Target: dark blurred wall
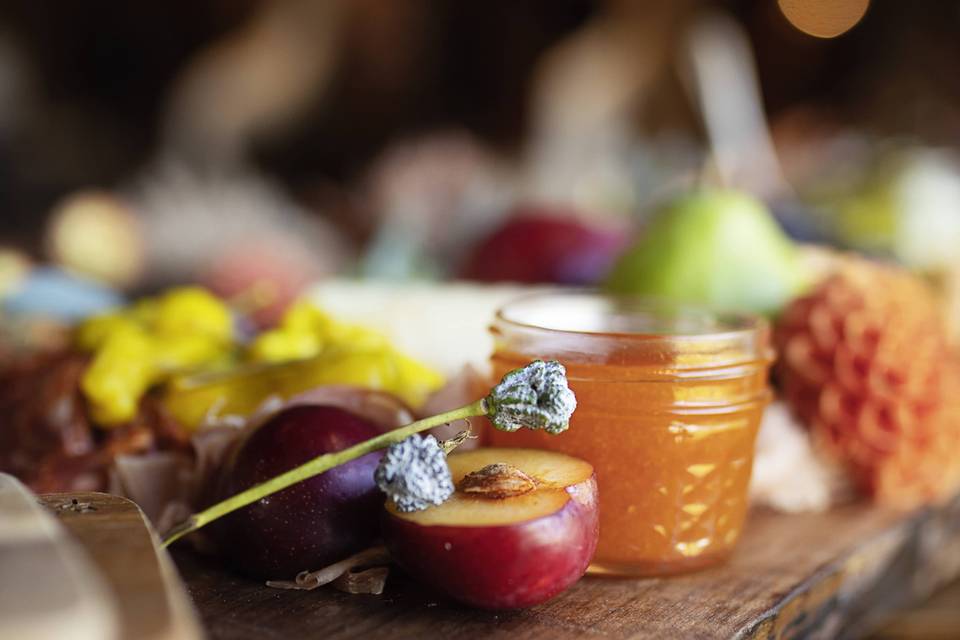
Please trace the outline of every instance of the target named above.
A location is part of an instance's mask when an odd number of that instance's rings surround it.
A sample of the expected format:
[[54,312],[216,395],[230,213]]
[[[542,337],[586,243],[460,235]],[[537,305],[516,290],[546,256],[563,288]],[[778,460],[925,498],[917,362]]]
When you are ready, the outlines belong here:
[[[245,24],[262,5],[252,0],[218,0],[154,3],[96,0],[79,4],[6,0],[0,4],[0,33],[17,48],[28,80],[20,97],[27,105],[14,130],[0,133],[0,230],[6,236],[34,236],[39,222],[55,198],[75,188],[92,185],[112,186],[148,161],[157,144],[172,82],[194,56],[219,38]],[[597,6],[589,0],[494,1],[473,3],[421,0],[393,3],[376,0],[351,0],[337,69],[321,99],[282,131],[283,135],[259,141],[255,154],[267,169],[295,182],[323,175],[336,179],[352,176],[398,132],[414,132],[440,126],[461,126],[506,147],[517,142],[523,128],[527,83],[532,65],[543,50],[581,24]]]
[[[256,18],[267,5],[263,0],[220,0],[151,2],[3,0],[0,4],[0,81],[16,79],[3,89],[0,114],[0,238],[35,245],[42,219],[56,198],[80,186],[115,186],[144,166],[156,150],[172,84],[199,54]],[[526,127],[531,74],[542,53],[606,10],[616,0],[491,0],[482,3],[441,0],[339,0],[346,15],[339,33],[337,62],[318,97],[276,132],[253,141],[247,152],[264,168],[297,189],[321,178],[349,182],[393,139],[438,127],[462,127],[504,151],[517,149]],[[803,35],[788,24],[772,0],[702,1],[724,6],[743,21],[755,46],[764,98],[772,118],[799,105],[823,108],[853,123],[955,143],[960,135],[960,88],[955,71],[960,59],[960,3],[874,1],[862,23],[842,37],[827,41]],[[272,0],[304,4],[310,0]]]
[[294,180],[309,179],[319,173],[340,179],[352,177],[399,132],[414,133],[440,127],[464,128],[491,143],[508,149],[518,143],[524,130],[530,75],[540,54],[578,27],[597,9],[596,3],[586,0],[489,1],[480,3],[437,0],[410,0],[403,10],[394,10],[395,24],[377,25],[367,19],[376,12],[357,12],[348,27],[347,50],[327,98],[313,109],[287,138],[261,147],[261,158],[271,167]]
[[21,237],[28,244],[36,244],[36,228],[56,197],[84,186],[112,186],[148,159],[157,141],[158,125],[169,84],[186,61],[207,42],[232,29],[246,18],[253,3],[247,0],[200,2],[177,0],[162,2],[133,2],[90,0],[83,2],[59,2],[28,0],[5,0],[0,3],[0,35],[13,57],[0,62],[15,66],[19,85],[14,88],[17,116],[0,135],[0,206],[3,235]]
[[960,61],[960,2],[950,1],[901,2],[886,0],[873,0],[861,22],[842,36],[831,39],[814,38],[794,29],[780,11],[776,2],[765,0],[739,0],[728,4],[742,18],[756,49],[758,69],[768,112],[774,116],[798,105],[810,105],[832,110],[852,125],[870,128],[882,134],[915,136],[929,143],[960,144],[960,75],[956,72]]

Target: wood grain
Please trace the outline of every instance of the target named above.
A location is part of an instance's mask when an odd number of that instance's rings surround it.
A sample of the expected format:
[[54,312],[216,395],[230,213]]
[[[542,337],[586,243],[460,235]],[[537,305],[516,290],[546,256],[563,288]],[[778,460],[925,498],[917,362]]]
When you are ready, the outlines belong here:
[[40,500],[57,515],[60,522],[86,552],[105,580],[115,602],[119,621],[119,637],[140,640],[190,640],[202,637],[202,632],[167,554],[158,547],[156,537],[138,506],[130,500],[117,496],[99,493],[71,493],[67,494],[44,494]]
[[493,613],[464,608],[420,587],[396,571],[382,596],[352,596],[326,588],[310,592],[278,591],[227,572],[212,561],[181,551],[174,555],[210,636],[214,639],[315,637],[332,638],[509,638],[513,640],[584,638],[729,638],[852,637],[862,635],[899,608],[925,596],[960,573],[960,501],[906,515],[863,506],[847,506],[825,514],[788,516],[766,512],[754,512],[737,552],[728,564],[697,573],[662,579],[617,579],[588,577],[553,601],[526,611]]
[[914,607],[899,613],[870,636],[871,640],[955,640],[960,634],[960,582],[955,582],[947,588],[941,590],[933,597]]
[[80,640],[108,640],[117,637],[117,609],[105,582],[94,564],[49,511],[37,503],[36,497],[21,482],[9,475],[0,472],[0,638],[42,640],[68,637]]

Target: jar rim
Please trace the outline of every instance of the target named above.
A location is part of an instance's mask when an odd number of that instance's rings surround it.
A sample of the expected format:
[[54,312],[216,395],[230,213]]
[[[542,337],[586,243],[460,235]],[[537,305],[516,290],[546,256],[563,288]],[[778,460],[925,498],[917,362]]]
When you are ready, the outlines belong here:
[[[689,339],[700,340],[709,339],[728,340],[739,335],[752,334],[769,328],[769,322],[763,317],[747,313],[715,310],[699,305],[672,302],[650,297],[616,294],[590,289],[570,289],[529,293],[510,300],[496,310],[495,321],[520,328],[560,334],[647,341]],[[579,318],[550,313],[550,309],[544,309],[545,303],[575,304],[579,301],[593,304],[595,312],[598,305],[619,305],[623,310],[618,316],[618,320],[648,322],[674,320],[676,330],[669,330],[651,324],[646,330],[621,328],[615,325],[604,328],[577,328],[573,323],[585,321],[584,315]],[[524,311],[530,311],[532,306],[542,316],[550,316],[552,323],[517,317]]]
[[763,317],[742,313],[730,313],[636,296],[627,296],[586,289],[569,289],[529,294],[508,302],[499,309],[490,328],[498,342],[497,351],[501,348],[531,357],[553,357],[567,363],[602,364],[628,368],[637,380],[709,378],[729,374],[730,367],[765,367],[774,360],[769,322]]

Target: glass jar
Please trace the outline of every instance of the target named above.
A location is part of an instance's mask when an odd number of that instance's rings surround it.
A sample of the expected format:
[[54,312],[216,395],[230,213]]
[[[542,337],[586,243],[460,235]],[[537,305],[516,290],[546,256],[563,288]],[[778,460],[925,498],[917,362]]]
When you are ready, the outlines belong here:
[[487,442],[493,446],[528,447],[555,450],[582,458],[594,464],[600,489],[600,541],[591,571],[621,575],[663,575],[702,567],[722,560],[731,553],[745,521],[755,439],[765,405],[769,402],[768,371],[772,358],[768,323],[760,318],[651,304],[642,300],[585,292],[532,295],[504,306],[497,314],[491,329],[496,343],[491,365],[495,378],[534,359],[556,359],[564,364],[579,403],[568,431],[556,436],[524,429],[512,434],[487,429]]

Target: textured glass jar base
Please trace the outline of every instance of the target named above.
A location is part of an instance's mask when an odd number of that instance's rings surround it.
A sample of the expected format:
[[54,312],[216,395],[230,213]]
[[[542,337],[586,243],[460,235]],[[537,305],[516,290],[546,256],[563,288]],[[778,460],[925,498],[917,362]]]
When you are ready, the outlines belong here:
[[694,558],[685,558],[673,560],[665,560],[637,561],[626,563],[609,562],[600,560],[591,563],[587,571],[589,575],[613,577],[663,577],[693,572],[709,568],[725,562],[732,554],[732,549],[728,548],[716,552],[703,554]]

